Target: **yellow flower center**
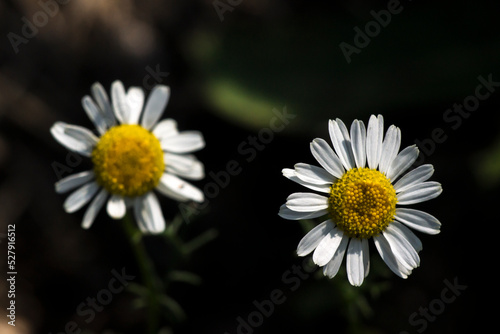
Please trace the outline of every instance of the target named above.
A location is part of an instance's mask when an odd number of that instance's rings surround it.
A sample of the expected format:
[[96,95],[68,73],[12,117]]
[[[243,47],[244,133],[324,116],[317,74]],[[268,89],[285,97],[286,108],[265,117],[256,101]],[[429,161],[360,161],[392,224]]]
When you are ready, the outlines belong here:
[[165,168],[162,149],[159,140],[150,132],[144,128],[138,125],[119,125],[108,130],[100,139],[92,153],[92,160],[96,177],[97,183],[106,189],[109,193],[119,195],[130,197],[140,196],[152,190],[157,186]]
[[330,192],[328,210],[331,218],[343,232],[347,234],[349,237],[365,239],[377,235],[385,229],[394,219],[397,199],[395,190],[387,177],[377,170],[366,168],[355,168],[348,171],[338,180],[332,186]]

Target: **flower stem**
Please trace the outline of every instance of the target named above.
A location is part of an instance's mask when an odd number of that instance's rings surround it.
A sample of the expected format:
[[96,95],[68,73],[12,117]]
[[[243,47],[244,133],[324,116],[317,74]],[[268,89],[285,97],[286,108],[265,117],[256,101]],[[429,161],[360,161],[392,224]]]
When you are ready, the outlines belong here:
[[123,227],[134,252],[135,259],[139,268],[143,282],[148,291],[147,300],[149,308],[147,312],[148,316],[148,333],[155,334],[158,332],[160,305],[158,297],[162,294],[158,282],[157,276],[155,272],[153,264],[148,255],[142,239],[142,234],[135,225],[131,217],[127,214],[123,219]]

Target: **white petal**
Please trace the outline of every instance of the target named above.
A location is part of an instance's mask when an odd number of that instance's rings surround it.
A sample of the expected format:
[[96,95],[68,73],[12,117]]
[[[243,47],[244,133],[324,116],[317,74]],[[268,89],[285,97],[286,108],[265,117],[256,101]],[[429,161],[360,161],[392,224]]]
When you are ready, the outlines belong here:
[[104,115],[101,111],[96,105],[90,96],[84,96],[82,99],[82,105],[87,114],[90,119],[94,124],[98,132],[102,135],[106,132],[107,128],[107,123],[104,117]]
[[172,119],[164,119],[156,124],[152,132],[160,141],[164,139],[165,138],[173,136],[178,134],[177,125],[176,121]]
[[331,230],[323,237],[313,253],[313,262],[319,266],[323,266],[327,264],[333,257],[342,240],[344,234],[341,230],[335,227]]
[[93,200],[87,209],[84,215],[82,222],[82,228],[87,229],[92,225],[97,215],[103,206],[109,194],[108,193],[105,189],[102,189],[99,193]]
[[176,201],[183,202],[185,202],[191,200],[191,199],[187,197],[182,194],[175,191],[169,188],[163,187],[160,189],[159,190],[157,186],[156,190],[157,190],[162,194],[167,197]]
[[147,233],[156,234],[163,232],[165,228],[165,222],[158,199],[153,192],[150,192],[145,195],[141,197],[135,199],[134,206],[134,214],[140,229],[143,233]]
[[420,260],[417,252],[405,238],[394,229],[392,228],[391,224],[384,230],[383,234],[388,242],[397,260],[407,268],[411,270],[419,266]]
[[288,169],[286,168],[282,170],[282,174],[289,179],[295,182],[312,190],[313,190],[325,193],[329,193],[331,185],[327,184],[315,184],[304,181],[299,178],[298,179],[297,172],[293,169]]
[[78,210],[90,201],[100,188],[96,182],[91,182],[81,187],[72,193],[67,198],[64,203],[64,208],[69,214]]
[[410,167],[417,159],[419,154],[419,150],[415,144],[406,148],[399,153],[393,161],[387,172],[387,176],[392,182],[395,180]]
[[422,243],[420,240],[410,229],[400,222],[395,221],[390,224],[392,229],[398,233],[409,242],[414,249],[418,252],[420,252],[423,248]]
[[145,196],[141,196],[143,197],[137,197],[134,199],[133,206],[134,216],[140,231],[145,234],[148,234],[150,230],[150,226],[147,224],[151,224],[151,220],[143,217],[148,213],[146,213],[145,200]]
[[130,115],[128,121],[129,124],[139,124],[139,121],[144,101],[144,93],[142,89],[137,87],[130,87],[127,93],[126,98],[127,102],[129,106]]
[[406,208],[397,208],[395,218],[402,223],[409,227],[421,232],[429,234],[438,234],[440,231],[441,224],[438,219],[431,215],[425,212],[417,210]]
[[169,87],[163,85],[155,86],[148,98],[145,108],[144,113],[142,120],[142,126],[148,130],[152,128],[156,124],[160,118],[168,102],[170,95],[170,91]]
[[183,197],[200,203],[204,201],[204,195],[202,191],[185,181],[171,174],[164,173],[156,189],[164,194],[164,195],[169,196],[170,193],[173,192]]
[[315,218],[320,217],[327,214],[328,213],[327,209],[321,210],[314,212],[299,212],[291,210],[287,207],[286,208],[286,204],[283,204],[280,208],[278,215],[284,219],[293,220],[311,219]]
[[352,149],[357,168],[364,168],[366,164],[366,129],[364,124],[362,121],[354,120],[351,126],[351,131],[350,135],[351,139]]
[[75,152],[85,156],[90,157],[93,149],[98,139],[98,138],[93,135],[90,130],[86,129],[82,127],[71,125],[61,122],[56,122],[51,128],[51,133],[57,141],[68,149]]
[[80,173],[74,174],[62,179],[55,184],[55,189],[57,193],[64,193],[82,185],[94,179],[95,175],[93,171],[85,171]]
[[394,187],[397,193],[405,190],[412,186],[423,182],[427,180],[431,177],[434,172],[433,166],[429,164],[424,165],[420,166],[409,172],[402,177],[399,181],[394,184]]
[[305,256],[312,252],[319,244],[326,235],[334,228],[334,224],[330,220],[326,220],[312,229],[303,237],[299,243],[297,248],[297,252],[298,256]]
[[381,157],[383,140],[384,120],[382,115],[378,115],[378,117],[371,115],[368,125],[367,132],[366,147],[367,161],[369,168],[373,169],[377,169]]
[[167,152],[163,154],[166,167],[166,171],[188,179],[197,180],[203,179],[205,175],[204,170],[204,166],[194,155],[186,154],[176,154]]
[[196,157],[194,155],[188,154],[178,154],[166,152],[165,154],[164,152],[164,160],[166,165],[171,165],[175,166],[175,168],[187,171],[191,170],[196,162],[198,161]]
[[333,144],[334,149],[343,165],[347,170],[349,170],[355,167],[355,163],[351,145],[351,141],[346,127],[344,123],[339,119],[335,120],[329,120],[329,132],[331,140]]
[[[359,286],[362,284],[365,277],[365,271],[367,268],[367,260],[365,260],[365,256],[367,259],[369,254],[364,254],[364,251],[368,249],[366,248],[367,240],[365,239],[351,238],[347,251],[347,267],[346,265],[348,279],[351,285],[355,286]],[[364,246],[363,243],[366,243]]]
[[104,119],[107,125],[107,128],[110,128],[116,125],[116,120],[111,107],[107,93],[103,87],[100,83],[97,82],[92,85],[91,90],[92,96],[97,103],[102,113]]
[[321,185],[329,184],[331,185],[336,179],[329,173],[324,169],[319,167],[303,163],[297,163],[294,167],[297,177],[302,180],[308,183],[316,184]]
[[407,188],[401,192],[397,196],[398,200],[397,204],[402,205],[406,205],[418,203],[426,201],[438,197],[442,192],[442,188],[440,183],[432,181],[428,181],[426,182],[420,183]]
[[68,125],[64,128],[64,133],[78,140],[83,143],[85,143],[86,146],[93,147],[98,143],[99,139],[99,138],[94,135],[94,133],[88,129],[80,126]]
[[119,122],[123,124],[130,124],[129,121],[131,113],[129,104],[128,103],[126,94],[125,89],[121,81],[114,81],[112,84],[111,91],[113,107],[115,112],[115,115]]
[[400,129],[393,125],[391,125],[387,131],[385,138],[382,145],[382,151],[380,160],[379,165],[379,171],[386,174],[394,159],[397,156],[401,141],[401,133]]
[[396,259],[390,246],[388,242],[382,233],[373,237],[374,242],[377,249],[381,257],[389,268],[398,276],[405,279],[411,274],[411,270],[409,270],[402,266]]
[[369,244],[367,239],[362,239],[362,246],[363,262],[365,277],[365,279],[368,275],[370,270],[370,261]]
[[161,145],[164,150],[169,152],[176,153],[187,153],[196,151],[204,148],[205,144],[203,136],[200,132],[196,131],[185,131],[173,136],[161,140]]
[[116,195],[112,195],[107,204],[107,212],[110,217],[114,219],[120,219],[124,217],[126,213],[126,207],[125,202],[123,196]]
[[329,277],[332,278],[337,274],[339,270],[343,260],[345,252],[346,252],[349,239],[351,239],[346,235],[344,233],[341,241],[333,257],[328,263],[327,265],[323,267],[323,271],[324,275]]
[[339,158],[333,150],[326,141],[320,138],[316,138],[311,142],[310,147],[312,153],[315,158],[324,169],[334,176],[338,178],[342,177],[345,171]]
[[203,179],[205,175],[204,172],[204,165],[199,161],[194,161],[189,169],[177,167],[175,164],[169,163],[166,164],[166,171],[184,178],[192,180],[199,180]]
[[68,124],[61,122],[57,122],[51,127],[50,131],[53,137],[61,144],[67,148],[73,151],[74,150],[73,148],[82,150],[83,145],[77,140],[65,134],[65,129]]
[[312,212],[327,209],[328,207],[328,198],[317,194],[311,193],[292,193],[287,199],[286,206],[290,209],[294,211],[303,212]]

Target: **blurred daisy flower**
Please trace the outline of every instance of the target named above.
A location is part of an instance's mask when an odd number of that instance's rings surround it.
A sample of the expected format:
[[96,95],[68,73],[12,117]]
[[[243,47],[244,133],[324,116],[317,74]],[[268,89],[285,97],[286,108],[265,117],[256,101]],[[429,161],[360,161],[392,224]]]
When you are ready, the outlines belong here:
[[82,228],[89,228],[105,203],[108,215],[115,219],[124,217],[128,207],[133,207],[134,215],[141,231],[145,233],[161,233],[165,228],[165,221],[156,195],[153,190],[178,201],[204,201],[204,195],[199,189],[181,179],[198,180],[204,178],[204,165],[189,153],[202,149],[205,145],[202,133],[195,131],[178,132],[175,120],[167,119],[159,121],[168,102],[170,94],[169,88],[162,85],[156,86],[149,95],[143,110],[144,100],[144,91],[137,87],[132,87],[126,92],[122,82],[114,81],[111,88],[111,103],[102,85],[96,82],[91,89],[92,97],[86,95],[82,100],[83,108],[95,126],[98,135],[84,127],[58,122],[52,126],[51,132],[55,139],[68,149],[90,158],[93,164],[93,169],[66,177],[55,184],[56,191],[61,194],[75,189],[64,202],[64,209],[69,213],[77,211],[92,200],[83,217]]
[[443,190],[439,183],[428,180],[434,172],[433,165],[426,164],[404,174],[418,158],[419,150],[415,145],[407,147],[398,153],[401,142],[401,130],[392,124],[384,135],[384,117],[371,115],[367,129],[362,121],[354,120],[349,131],[341,119],[329,120],[329,132],[334,151],[324,139],[316,138],[310,143],[311,153],[322,167],[301,163],[296,164],[293,169],[283,169],[284,176],[301,185],[325,195],[307,192],[292,193],[278,213],[282,218],[294,220],[315,218],[327,215],[327,219],[308,232],[298,245],[297,252],[299,256],[305,256],[314,251],[312,258],[315,264],[323,268],[323,274],[331,278],[336,275],[346,253],[347,276],[351,285],[360,286],[369,272],[370,265],[368,239],[373,239],[376,249],[386,264],[397,275],[405,279],[421,263],[418,253],[422,248],[421,241],[409,228],[428,234],[440,233],[440,222],[430,214],[405,206],[436,198]]

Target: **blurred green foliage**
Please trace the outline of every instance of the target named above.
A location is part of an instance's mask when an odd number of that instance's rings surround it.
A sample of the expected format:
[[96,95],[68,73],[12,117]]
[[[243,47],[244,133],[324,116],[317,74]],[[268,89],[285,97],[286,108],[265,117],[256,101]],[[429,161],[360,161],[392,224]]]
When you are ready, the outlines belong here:
[[483,187],[488,188],[492,188],[497,186],[500,182],[500,139],[496,139],[498,140],[480,153],[475,156],[473,167],[474,165],[474,171],[479,182]]
[[468,25],[458,21],[443,20],[439,11],[418,12],[425,9],[416,7],[392,17],[391,22],[381,30],[359,54],[352,54],[352,62],[348,64],[339,46],[342,41],[354,45],[355,27],[363,29],[365,24],[374,18],[369,15],[355,20],[342,15],[336,17],[328,13],[309,17],[275,20],[272,31],[265,25],[251,25],[246,20],[228,23],[223,32],[196,31],[192,34],[188,49],[189,56],[202,79],[205,94],[214,111],[219,115],[246,127],[256,129],[268,126],[272,108],[285,106],[295,114],[302,116],[300,124],[292,124],[290,129],[300,131],[325,119],[355,115],[356,117],[400,108],[424,106],[437,102],[462,98],[464,94],[470,94],[471,84],[478,75],[491,73],[495,69],[490,65],[497,63],[496,69],[500,69],[500,35],[494,33],[484,24]]

